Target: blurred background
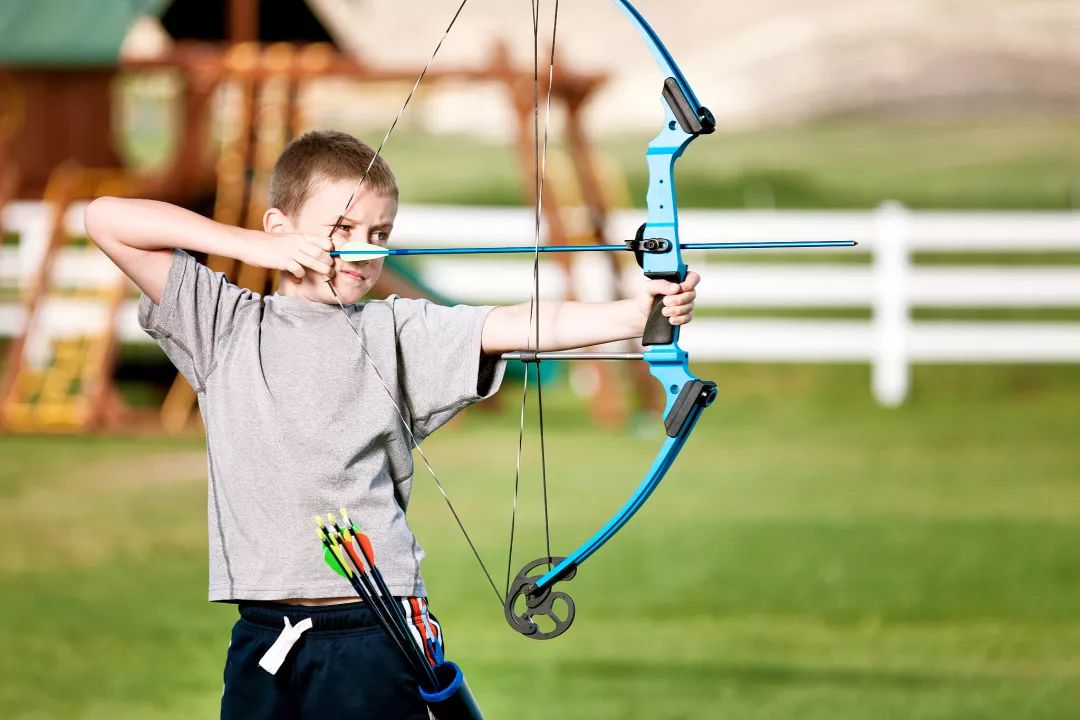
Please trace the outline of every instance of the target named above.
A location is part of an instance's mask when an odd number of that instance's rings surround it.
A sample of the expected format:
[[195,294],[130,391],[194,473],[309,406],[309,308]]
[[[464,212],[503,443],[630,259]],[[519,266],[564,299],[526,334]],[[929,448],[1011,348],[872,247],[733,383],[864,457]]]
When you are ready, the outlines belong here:
[[[718,382],[719,396],[652,500],[572,581],[579,617],[567,635],[541,644],[510,631],[434,486],[418,475],[409,518],[429,554],[424,573],[449,646],[489,718],[1072,718],[1080,715],[1080,195],[1080,7],[1045,1],[776,0],[754,3],[642,0],[639,4],[720,126],[688,148],[678,170],[683,241],[858,240],[854,250],[694,254],[687,261],[704,276],[694,323],[682,334],[695,373]],[[206,603],[206,456],[192,391],[135,323],[136,292],[83,236],[85,201],[107,194],[168,200],[231,224],[259,228],[271,166],[289,139],[310,128],[339,128],[377,145],[459,4],[451,0],[229,0],[3,0],[0,10],[0,718],[215,718],[233,606]],[[393,240],[400,248],[533,242],[533,29],[530,3],[471,0],[383,152],[399,178],[403,202]],[[559,7],[542,229],[543,243],[621,243],[643,222],[646,144],[659,127],[661,78],[644,44],[614,3],[592,0]],[[633,491],[660,446],[659,389],[640,366],[588,363],[544,369],[552,548],[566,553],[601,526]],[[501,397],[470,410],[426,443],[426,450],[489,565],[506,565],[522,369],[513,367]],[[376,292],[471,304],[527,301],[532,261],[466,257],[389,262]],[[603,301],[631,293],[641,274],[630,258],[596,258],[590,253],[543,263],[542,295]],[[514,567],[544,553],[535,414],[531,400]],[[239,285],[270,293],[273,276],[214,256],[204,260]],[[539,17],[540,93],[546,97],[553,5],[542,3]]]

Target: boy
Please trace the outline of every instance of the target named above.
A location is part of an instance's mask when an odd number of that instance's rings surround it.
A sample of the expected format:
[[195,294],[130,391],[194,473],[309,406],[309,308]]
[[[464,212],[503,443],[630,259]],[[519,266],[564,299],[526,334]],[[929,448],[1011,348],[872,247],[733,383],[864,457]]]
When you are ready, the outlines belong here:
[[[320,131],[303,135],[288,146],[274,168],[263,232],[228,227],[177,207],[154,201],[99,198],[86,207],[86,228],[96,244],[141,288],[140,322],[196,390],[207,434],[210,601],[238,602],[240,611],[227,656],[222,718],[378,717],[428,718],[411,673],[347,583],[318,562],[311,516],[344,504],[372,539],[389,589],[411,613],[418,640],[442,641],[438,624],[428,612],[419,568],[423,554],[405,519],[413,475],[412,438],[423,439],[465,407],[496,392],[505,369],[499,353],[530,347],[530,304],[505,307],[448,307],[394,297],[360,303],[378,279],[384,261],[352,262],[327,254],[351,240],[387,245],[397,210],[398,185],[388,166],[368,146],[343,133]],[[605,303],[543,302],[540,312],[540,350],[570,349],[641,336],[654,294],[666,296],[664,314],[676,325],[690,322],[698,276],[691,272],[681,285],[653,279],[635,299]],[[278,294],[265,298],[230,284],[182,251],[220,255],[283,272]],[[285,646],[276,666],[265,655],[280,635]],[[361,176],[364,182],[342,214]]]

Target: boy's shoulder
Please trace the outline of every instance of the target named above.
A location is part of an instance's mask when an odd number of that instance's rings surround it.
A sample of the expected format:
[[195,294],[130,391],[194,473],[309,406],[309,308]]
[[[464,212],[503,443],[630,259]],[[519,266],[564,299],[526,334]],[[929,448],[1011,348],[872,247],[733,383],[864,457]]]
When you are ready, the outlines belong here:
[[424,298],[416,298],[404,297],[396,294],[392,294],[383,299],[370,299],[361,304],[385,308],[398,317],[418,316],[423,315],[441,315],[468,314],[482,309],[481,307],[464,304],[447,304]]
[[382,300],[371,300],[358,306],[361,322],[380,323],[385,320],[392,322],[400,341],[421,341],[421,337],[438,338],[444,343],[450,337],[465,338],[478,335],[482,330],[484,322],[492,307],[460,304],[448,306],[437,303],[425,298],[408,298],[397,295],[391,295]]

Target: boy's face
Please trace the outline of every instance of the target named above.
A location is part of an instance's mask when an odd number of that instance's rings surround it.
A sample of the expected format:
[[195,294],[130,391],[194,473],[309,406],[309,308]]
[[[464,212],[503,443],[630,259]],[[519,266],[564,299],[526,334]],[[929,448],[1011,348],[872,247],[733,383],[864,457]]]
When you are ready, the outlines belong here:
[[[341,220],[332,237],[335,250],[352,241],[360,241],[386,247],[397,211],[397,199],[371,192],[365,187],[361,187],[345,216]],[[356,179],[341,180],[321,180],[316,183],[307,201],[293,220],[293,231],[311,235],[329,236],[356,185]],[[334,261],[335,273],[331,282],[341,302],[347,304],[358,302],[375,285],[383,266],[384,258],[365,261],[359,261],[336,257]],[[327,286],[326,278],[309,272],[300,284],[300,294],[306,298],[332,304],[337,302]]]

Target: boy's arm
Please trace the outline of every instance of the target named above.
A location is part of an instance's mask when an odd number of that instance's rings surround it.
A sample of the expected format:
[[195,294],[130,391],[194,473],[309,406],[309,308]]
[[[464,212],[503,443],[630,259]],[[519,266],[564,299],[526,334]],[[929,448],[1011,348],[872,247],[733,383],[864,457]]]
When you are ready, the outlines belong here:
[[224,225],[182,208],[159,201],[102,197],[91,202],[86,208],[85,223],[88,235],[117,266],[155,303],[160,303],[171,264],[173,248],[234,258],[249,264],[288,272],[301,279],[307,269],[328,276],[332,274],[331,258],[326,254],[332,247],[331,239],[301,234],[267,233]]
[[649,280],[637,297],[620,301],[597,303],[562,301],[540,301],[539,306],[539,348],[535,341],[535,329],[530,318],[530,303],[495,308],[488,316],[483,329],[482,351],[491,355],[518,350],[528,347],[542,351],[553,351],[575,349],[614,341],[642,337],[654,295],[665,296],[663,313],[674,326],[690,322],[700,276],[691,271],[682,283],[673,283],[662,280]]

